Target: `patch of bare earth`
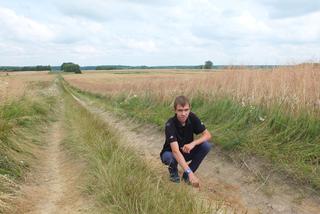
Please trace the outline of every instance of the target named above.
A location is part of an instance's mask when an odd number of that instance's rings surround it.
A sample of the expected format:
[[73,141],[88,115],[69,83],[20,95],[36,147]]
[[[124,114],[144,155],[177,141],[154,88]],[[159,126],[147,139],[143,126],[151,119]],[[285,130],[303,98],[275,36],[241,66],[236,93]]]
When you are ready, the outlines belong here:
[[75,213],[91,213],[92,204],[86,195],[82,193],[81,187],[83,183],[82,174],[85,167],[85,164],[78,160],[74,160],[72,156],[67,154],[60,143],[63,138],[63,133],[60,120],[53,124],[47,138],[47,144],[37,154],[38,164],[32,172],[27,176],[25,184],[21,188],[21,196],[16,205],[17,208],[16,213],[38,214]]
[[[209,199],[216,200],[222,200],[227,208],[227,212],[244,213],[303,214],[316,214],[320,213],[320,198],[311,191],[295,186],[290,185],[277,175],[271,173],[264,177],[259,175],[258,170],[261,170],[261,164],[256,159],[247,160],[241,165],[235,163],[225,155],[223,155],[219,148],[214,147],[196,173],[201,180],[201,186],[200,193]],[[75,97],[80,103],[93,113],[96,114],[107,123],[119,131],[126,142],[145,158],[145,160],[165,176],[167,173],[165,166],[160,163],[159,154],[164,142],[164,134],[159,132],[157,128],[149,125],[143,125],[129,119],[122,119],[109,112],[104,111],[93,104]]]

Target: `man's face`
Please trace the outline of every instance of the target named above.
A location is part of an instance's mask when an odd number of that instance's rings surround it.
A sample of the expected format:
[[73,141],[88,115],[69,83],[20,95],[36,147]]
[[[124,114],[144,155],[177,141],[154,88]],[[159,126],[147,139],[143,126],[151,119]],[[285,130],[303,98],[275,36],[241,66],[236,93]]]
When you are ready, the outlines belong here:
[[187,104],[184,106],[182,106],[178,104],[175,110],[175,112],[177,116],[177,118],[181,124],[185,124],[186,121],[188,117],[190,112],[190,108],[189,104]]

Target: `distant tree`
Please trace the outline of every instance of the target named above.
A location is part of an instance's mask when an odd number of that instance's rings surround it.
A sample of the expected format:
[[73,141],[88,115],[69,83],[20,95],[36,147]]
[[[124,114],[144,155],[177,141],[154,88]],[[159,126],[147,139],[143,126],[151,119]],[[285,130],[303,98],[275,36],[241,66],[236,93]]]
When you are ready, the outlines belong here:
[[213,68],[213,64],[212,61],[206,61],[204,65],[204,69],[212,69]]
[[73,62],[69,62],[67,63],[63,63],[61,66],[61,71],[68,72],[81,73],[80,66],[77,64],[71,63]]
[[61,66],[60,70],[63,71],[65,71],[65,67],[68,65],[71,65],[75,63],[69,62],[64,63],[66,62],[64,62]]

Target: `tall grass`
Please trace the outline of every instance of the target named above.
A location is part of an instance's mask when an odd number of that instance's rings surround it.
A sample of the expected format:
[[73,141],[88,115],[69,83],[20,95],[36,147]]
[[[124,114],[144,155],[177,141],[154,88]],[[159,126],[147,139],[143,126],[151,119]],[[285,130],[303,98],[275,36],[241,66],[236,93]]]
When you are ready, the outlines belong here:
[[315,112],[319,117],[320,99],[320,68],[311,66],[296,66],[276,69],[254,70],[245,70],[241,69],[225,70],[215,72],[163,73],[133,74],[129,75],[125,75],[105,73],[88,73],[81,76],[69,75],[64,78],[71,84],[81,89],[110,96],[117,96],[124,93],[131,95],[144,96],[146,92],[153,94],[156,99],[162,102],[171,102],[173,97],[180,94],[184,94],[191,98],[196,97],[201,94],[209,101],[221,97],[227,96],[241,103],[248,105],[252,104],[257,105],[261,105],[268,108],[280,103],[287,112],[295,114],[304,111]]
[[25,171],[29,169],[31,163],[34,162],[34,157],[33,153],[36,146],[42,145],[44,132],[47,123],[52,119],[49,115],[53,110],[56,100],[54,96],[39,95],[35,97],[31,97],[26,95],[12,101],[8,101],[0,105],[0,212],[10,209],[8,203],[12,198],[18,187],[18,183],[23,177]]
[[89,180],[88,191],[96,197],[101,208],[107,213],[206,213],[211,212],[208,205],[196,195],[188,188],[183,185],[177,185],[170,183],[163,178],[132,150],[119,143],[121,133],[119,133],[96,116],[90,113],[75,101],[66,92],[65,97],[65,110],[66,128],[69,136],[65,141],[66,146],[76,152],[81,154],[84,159],[88,160],[88,173]]

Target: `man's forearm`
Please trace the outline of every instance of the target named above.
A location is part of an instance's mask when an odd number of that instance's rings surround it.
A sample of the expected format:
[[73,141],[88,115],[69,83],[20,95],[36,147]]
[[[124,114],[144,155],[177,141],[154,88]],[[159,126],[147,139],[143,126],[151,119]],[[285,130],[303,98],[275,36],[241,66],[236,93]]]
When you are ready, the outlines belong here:
[[176,160],[177,160],[178,164],[182,167],[184,171],[189,168],[189,167],[183,156],[180,151],[176,151],[174,152],[173,150],[173,155]]

